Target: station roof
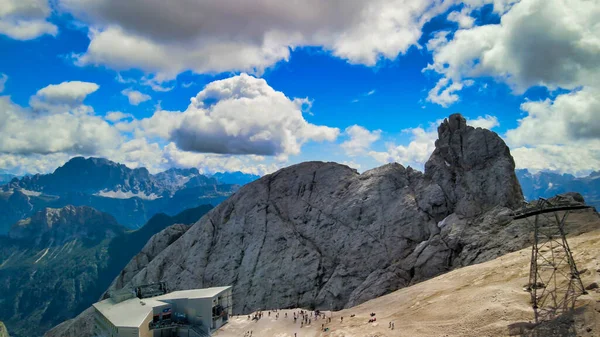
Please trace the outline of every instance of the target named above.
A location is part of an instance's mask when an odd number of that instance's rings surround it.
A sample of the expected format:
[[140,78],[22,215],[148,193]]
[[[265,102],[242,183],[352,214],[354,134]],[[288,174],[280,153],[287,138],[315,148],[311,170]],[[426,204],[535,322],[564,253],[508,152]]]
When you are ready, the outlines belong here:
[[216,287],[200,289],[196,289],[176,291],[171,292],[160,296],[152,297],[152,299],[159,300],[163,300],[185,298],[212,298],[227,290],[231,288],[231,286],[227,286],[223,287]]
[[159,306],[164,305],[168,303],[155,300],[150,298],[143,299],[135,298],[130,299],[117,303],[110,298],[94,304],[93,306],[107,318],[115,327],[140,327],[144,320],[153,313],[153,308]]
[[110,298],[94,304],[93,306],[109,320],[115,327],[140,327],[144,320],[153,313],[153,308],[159,306],[168,305],[169,300],[184,298],[212,298],[231,288],[230,285],[225,287],[218,287],[177,291],[172,292],[162,295],[150,298],[139,299],[137,297],[120,302],[116,302]]

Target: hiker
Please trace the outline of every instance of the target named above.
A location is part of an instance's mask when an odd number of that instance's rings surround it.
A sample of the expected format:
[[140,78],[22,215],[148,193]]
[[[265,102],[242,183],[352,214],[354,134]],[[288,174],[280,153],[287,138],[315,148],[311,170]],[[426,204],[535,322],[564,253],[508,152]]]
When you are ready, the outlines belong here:
[[343,322],[343,317],[341,317],[341,322]]
[[395,327],[395,323],[392,323],[392,329],[393,331]]

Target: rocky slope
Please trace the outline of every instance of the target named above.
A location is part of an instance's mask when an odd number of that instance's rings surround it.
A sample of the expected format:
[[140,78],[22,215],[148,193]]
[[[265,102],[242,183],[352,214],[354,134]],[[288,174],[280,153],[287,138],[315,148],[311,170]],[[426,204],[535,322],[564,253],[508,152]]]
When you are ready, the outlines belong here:
[[148,221],[154,214],[163,213],[174,215],[186,209],[205,204],[216,205],[238,189],[239,185],[221,183],[214,178],[201,175],[197,169],[181,169],[173,168],[155,175],[150,174],[146,168],[130,169],[124,165],[101,158],[91,158],[75,157],[57,169],[52,174],[27,176],[20,179],[15,178],[0,188],[0,235],[5,234],[16,221],[26,218],[45,207],[60,208],[67,205],[88,206],[113,215],[119,223],[131,228],[138,228]]
[[534,200],[540,197],[547,198],[557,194],[573,191],[577,192],[583,195],[587,203],[594,206],[600,210],[600,171],[594,172],[585,177],[578,177],[568,174],[559,174],[551,172],[539,172],[534,174],[525,169],[515,171],[522,186],[525,198],[529,200]]
[[[331,323],[319,319],[301,328],[289,318],[284,317],[285,312],[290,317],[299,310],[279,310],[279,319],[267,315],[257,322],[249,320],[244,316],[233,317],[214,337],[239,337],[251,329],[254,335],[264,337],[297,336],[308,337],[394,337],[402,336],[419,337],[443,336],[448,337],[516,336],[525,337],[600,337],[600,292],[595,289],[578,298],[575,312],[534,327],[527,322],[534,321],[529,292],[523,291],[523,285],[528,283],[530,248],[508,254],[488,262],[462,268],[366,302],[358,306],[333,313]],[[581,274],[584,287],[600,281],[600,273],[596,272],[600,265],[600,232],[596,231],[569,239],[579,270],[587,270]],[[375,313],[376,322],[369,323],[371,313]],[[327,328],[327,332],[320,331],[322,323]],[[389,328],[390,322],[394,322],[395,330]],[[519,326],[524,328],[521,334]]]
[[69,206],[59,209],[45,209],[35,214],[30,218],[20,221],[12,227],[8,237],[0,238],[0,284],[3,289],[0,293],[0,303],[13,303],[9,306],[0,306],[0,319],[6,322],[14,336],[38,336],[58,323],[71,318],[95,302],[132,257],[139,252],[151,236],[167,227],[176,223],[191,224],[201,217],[212,208],[209,204],[183,212],[175,217],[159,214],[152,218],[147,225],[136,231],[128,232],[110,215],[90,208]]

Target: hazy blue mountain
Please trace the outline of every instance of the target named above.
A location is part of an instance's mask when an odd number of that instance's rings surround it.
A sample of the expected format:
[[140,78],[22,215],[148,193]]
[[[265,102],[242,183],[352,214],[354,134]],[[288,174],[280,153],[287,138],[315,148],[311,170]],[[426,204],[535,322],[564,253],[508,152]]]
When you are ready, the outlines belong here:
[[248,174],[238,171],[234,172],[223,172],[215,173],[212,177],[216,179],[219,182],[225,184],[231,184],[244,185],[260,178],[260,176],[251,174]]
[[13,337],[40,336],[51,327],[62,321],[73,317],[96,301],[133,256],[137,254],[151,237],[165,228],[177,223],[188,225],[194,223],[212,208],[209,204],[184,211],[172,217],[161,213],[154,216],[140,229],[131,231],[120,225],[113,216],[86,206],[68,206],[61,208],[46,208],[33,214],[30,218],[21,220],[11,227],[7,237],[0,237],[0,283],[2,287],[0,294],[0,303],[11,303],[11,305],[0,305],[0,321],[4,321]]
[[520,182],[524,196],[528,200],[533,200],[541,197],[548,198],[558,194],[574,191],[583,195],[587,203],[594,206],[600,210],[600,171],[593,172],[589,175],[585,177],[578,177],[568,174],[560,174],[552,172],[539,172],[534,174],[525,169],[516,170],[517,176]]
[[132,169],[124,165],[102,158],[91,158],[75,157],[50,174],[26,176],[22,178],[14,178],[8,183],[0,187],[0,235],[7,233],[11,225],[17,221],[25,218],[46,207],[59,208],[69,205],[80,206],[89,206],[114,216],[119,223],[129,228],[138,228],[148,221],[153,215],[161,212],[170,215],[204,204],[217,205],[236,191],[240,184],[221,182],[215,178],[201,175],[196,168],[186,169],[175,168],[153,175],[145,167]]
[[5,173],[4,173],[0,171],[0,184],[4,184],[9,182],[13,179],[17,177],[16,176],[11,174]]

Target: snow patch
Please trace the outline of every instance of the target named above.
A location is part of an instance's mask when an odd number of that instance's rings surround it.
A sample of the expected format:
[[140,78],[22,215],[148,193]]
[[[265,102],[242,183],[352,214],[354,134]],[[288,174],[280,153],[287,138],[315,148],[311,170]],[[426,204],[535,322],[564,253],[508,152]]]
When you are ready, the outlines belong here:
[[[19,190],[24,194],[28,196],[39,196],[43,193],[41,192],[28,190],[19,188],[18,190]],[[9,188],[8,193],[13,194],[15,191],[15,189],[10,189]]]
[[148,195],[144,193],[134,193],[130,191],[125,192],[123,191],[110,191],[105,190],[98,192],[96,195],[98,196],[119,199],[127,199],[131,198],[136,197],[147,200],[153,200],[161,198],[161,197],[153,193],[149,195]]
[[49,250],[49,246],[48,248],[46,248],[44,252],[34,263],[35,264],[36,264],[44,257],[45,257]]

